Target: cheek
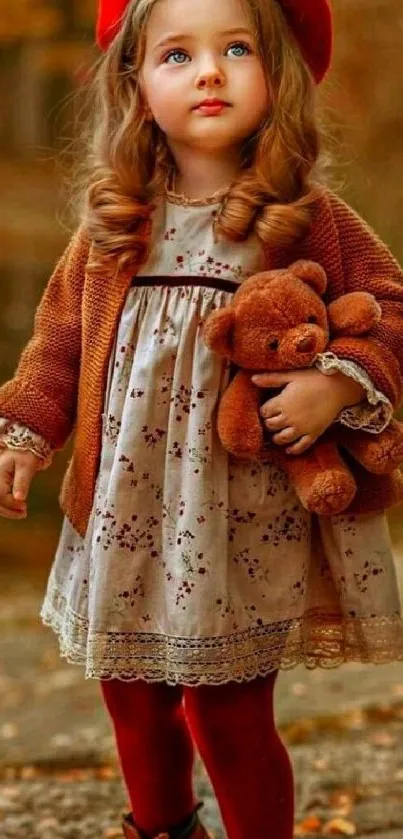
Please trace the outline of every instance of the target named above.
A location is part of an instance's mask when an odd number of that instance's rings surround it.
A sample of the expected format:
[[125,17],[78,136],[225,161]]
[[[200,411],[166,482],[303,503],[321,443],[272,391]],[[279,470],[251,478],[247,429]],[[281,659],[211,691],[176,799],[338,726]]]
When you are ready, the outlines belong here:
[[161,85],[150,88],[148,92],[148,101],[155,120],[161,129],[166,133],[170,133],[170,129],[174,129],[178,126],[178,121],[183,121],[189,109],[189,104],[178,85],[172,84],[169,87]]
[[238,114],[242,109],[242,120],[243,134],[248,135],[257,129],[257,128],[267,116],[270,106],[270,102],[265,79],[263,75],[264,74],[257,70],[250,74],[239,77],[237,85],[238,91]]
[[173,103],[169,96],[161,95],[161,91],[155,91],[148,97],[149,104],[155,120],[164,131],[167,124],[169,125],[175,112],[172,107]]
[[255,118],[261,118],[266,115],[269,108],[269,96],[265,79],[262,71],[257,70],[247,86],[247,99],[252,112]]
[[169,73],[168,69],[164,68],[164,72],[144,72],[143,81],[143,87],[144,95],[156,121],[161,127],[171,124],[183,110],[185,106],[185,99],[182,88],[180,74]]

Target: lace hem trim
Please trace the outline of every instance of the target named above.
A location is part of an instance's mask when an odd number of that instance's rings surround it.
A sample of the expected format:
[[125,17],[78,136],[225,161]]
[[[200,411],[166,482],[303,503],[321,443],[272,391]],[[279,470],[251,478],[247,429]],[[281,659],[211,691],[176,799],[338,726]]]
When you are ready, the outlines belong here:
[[315,365],[324,375],[332,375],[337,372],[341,372],[349,376],[363,386],[366,392],[366,400],[357,405],[345,407],[337,417],[337,421],[353,429],[363,429],[369,433],[378,434],[386,428],[393,416],[393,406],[386,396],[376,389],[371,379],[365,370],[354,362],[346,359],[340,359],[331,352],[326,352],[317,356]]
[[53,450],[50,444],[40,435],[32,431],[27,427],[17,422],[10,421],[4,418],[0,418],[0,450],[7,449],[29,451],[38,457],[41,461],[39,468],[43,471],[51,464],[53,457]]
[[109,680],[113,678],[125,681],[143,678],[149,681],[163,681],[171,685],[222,684],[231,681],[241,682],[266,675],[276,669],[287,670],[303,663],[307,669],[330,669],[349,661],[378,664],[403,660],[403,623],[399,612],[383,617],[349,618],[313,610],[302,618],[284,621],[229,636],[215,636],[204,638],[185,638],[134,632],[98,632],[90,629],[88,621],[69,609],[65,596],[52,585],[39,613],[43,623],[51,627],[59,637],[60,654],[71,663],[86,666],[86,678]]

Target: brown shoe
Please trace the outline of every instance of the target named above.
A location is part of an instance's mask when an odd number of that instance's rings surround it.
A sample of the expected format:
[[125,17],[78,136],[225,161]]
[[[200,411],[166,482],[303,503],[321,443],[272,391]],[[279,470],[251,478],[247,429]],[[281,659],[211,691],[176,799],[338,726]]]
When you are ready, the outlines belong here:
[[[131,813],[130,813],[124,817],[122,824],[123,834],[126,839],[142,839],[137,829],[134,824]],[[154,839],[169,839],[169,833],[164,833],[159,835]]]
[[[125,839],[142,839],[134,823],[133,817],[131,812],[124,817],[122,824],[123,832]],[[199,820],[193,830],[187,839],[214,839],[213,834],[208,833]],[[170,839],[169,833],[164,832],[152,838],[154,839]],[[200,804],[197,809],[201,806]]]

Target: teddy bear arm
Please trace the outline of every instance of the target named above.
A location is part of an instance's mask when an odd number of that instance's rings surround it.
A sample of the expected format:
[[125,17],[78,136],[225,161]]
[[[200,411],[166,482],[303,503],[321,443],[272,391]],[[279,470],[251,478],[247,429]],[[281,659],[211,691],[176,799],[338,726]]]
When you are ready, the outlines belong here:
[[361,430],[351,429],[346,426],[339,426],[337,433],[338,441],[368,472],[379,475],[391,473],[403,463],[403,423],[393,420],[380,434],[372,434]]
[[357,291],[343,295],[330,303],[327,309],[328,316],[331,335],[360,335],[369,332],[379,321],[381,317],[381,308],[378,302],[374,296],[366,292]]
[[204,322],[202,330],[204,340],[207,346],[221,356],[230,358],[232,351],[232,332],[234,324],[235,316],[234,310],[230,307],[226,307],[212,312]]
[[263,445],[263,429],[259,411],[261,390],[251,381],[251,372],[241,370],[236,373],[234,378],[221,398],[218,414],[218,432],[223,446],[233,454],[239,457],[255,455],[260,451]]

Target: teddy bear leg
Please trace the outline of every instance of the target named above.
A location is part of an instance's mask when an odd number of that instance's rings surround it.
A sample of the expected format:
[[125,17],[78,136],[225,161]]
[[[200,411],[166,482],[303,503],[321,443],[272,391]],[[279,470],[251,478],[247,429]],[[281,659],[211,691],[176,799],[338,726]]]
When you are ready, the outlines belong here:
[[295,456],[284,456],[284,466],[304,507],[313,513],[324,516],[329,516],[337,514],[345,510],[354,498],[356,491],[355,481],[347,466],[342,459],[336,446],[332,443],[317,443],[314,447],[301,455]]
[[258,454],[264,446],[263,427],[260,415],[260,402],[261,390],[251,380],[251,372],[239,370],[221,398],[218,412],[217,425],[220,440],[224,448],[232,454],[240,458],[249,458]]
[[378,434],[373,434],[363,431],[351,429],[345,426],[338,430],[338,441],[368,472],[379,475],[391,473],[403,463],[403,424],[393,419],[388,427]]

